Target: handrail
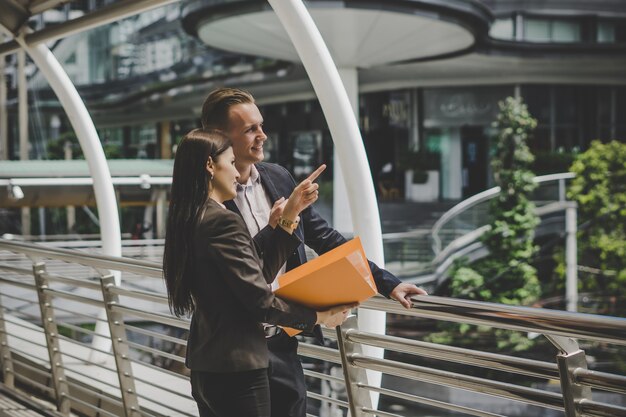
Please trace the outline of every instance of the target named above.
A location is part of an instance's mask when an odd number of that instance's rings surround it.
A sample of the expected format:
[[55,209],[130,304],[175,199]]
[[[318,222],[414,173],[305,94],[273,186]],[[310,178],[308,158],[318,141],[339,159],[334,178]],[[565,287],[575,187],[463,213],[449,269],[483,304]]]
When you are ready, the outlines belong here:
[[[500,193],[500,187],[496,186],[487,190],[483,191],[464,200],[454,206],[446,212],[436,221],[431,230],[431,236],[433,240],[433,248],[436,255],[442,250],[441,245],[441,241],[439,235],[441,228],[453,218],[472,207],[480,203],[493,198]],[[533,181],[538,184],[556,181],[562,181],[575,178],[575,174],[570,172],[565,173],[559,173],[533,177]]]
[[433,296],[416,296],[412,298],[413,309],[407,311],[398,304],[380,297],[375,297],[363,303],[361,307],[383,310],[392,313],[463,323],[492,326],[498,328],[564,336],[585,339],[592,339],[626,346],[626,318],[612,317],[545,309],[541,308],[515,306],[453,298]]
[[[412,308],[408,310],[378,295],[362,304],[364,308],[409,316],[542,334],[561,352],[556,363],[425,342],[394,336],[366,333],[355,327],[356,320],[348,321],[335,336],[340,349],[301,343],[298,350],[301,355],[324,361],[332,366],[344,365],[345,389],[379,392],[409,401],[420,402],[418,396],[365,383],[364,370],[373,370],[400,377],[420,380],[443,387],[483,393],[520,402],[564,411],[567,417],[574,416],[573,409],[583,409],[590,416],[626,416],[626,409],[605,401],[593,401],[581,391],[570,396],[485,377],[470,376],[429,366],[417,365],[398,359],[381,359],[365,355],[349,345],[368,345],[418,357],[546,380],[560,379],[563,393],[576,384],[616,394],[626,394],[626,376],[587,369],[584,354],[573,338],[626,346],[626,318],[621,318],[430,296],[412,297]],[[171,407],[168,401],[134,389],[135,382],[159,389],[160,384],[144,371],[141,376],[133,377],[131,369],[111,360],[129,360],[133,362],[133,370],[142,366],[150,372],[159,372],[168,378],[186,378],[170,369],[160,368],[165,360],[182,366],[184,354],[179,350],[167,350],[158,344],[143,344],[136,340],[127,340],[126,333],[135,331],[136,326],[124,326],[127,318],[137,317],[146,322],[165,324],[174,333],[161,334],[152,330],[138,330],[146,336],[184,347],[182,335],[190,323],[158,310],[148,311],[138,308],[135,299],[161,303],[165,300],[159,291],[139,290],[115,285],[111,277],[101,272],[102,300],[49,288],[46,280],[60,278],[45,271],[45,262],[34,262],[35,285],[0,277],[2,285],[33,289],[38,294],[65,298],[106,308],[108,322],[118,350],[111,354],[58,334],[56,328],[41,328],[32,324],[25,325],[12,315],[5,318],[0,314],[0,326],[12,326],[9,330],[0,329],[0,334],[9,335],[8,346],[16,357],[6,356],[3,363],[17,366],[16,378],[28,382],[27,375],[38,375],[31,385],[43,389],[54,370],[45,368],[45,360],[26,346],[45,350],[49,341],[58,338],[61,342],[58,349],[70,362],[55,364],[67,373],[69,384],[73,386],[79,383],[89,392],[89,384],[75,378],[81,375],[84,379],[91,374],[83,369],[71,370],[76,360],[84,366],[103,366],[98,360],[84,359],[86,351],[107,356],[112,371],[124,376],[125,386],[120,385],[120,391],[136,394],[134,398],[112,397],[109,404],[140,400],[143,404],[140,413],[147,416],[157,415],[154,407]],[[113,266],[122,270],[137,270],[148,266],[154,275],[161,276],[159,264],[118,257],[105,257],[73,251],[0,240],[0,250],[7,250],[39,258],[43,257],[67,261],[75,258],[78,264],[106,268]],[[361,401],[363,395],[349,395],[352,404],[326,394],[311,391],[308,395],[325,403],[357,410],[356,416],[367,414],[394,415],[384,411],[369,413],[371,405]],[[431,401],[430,405],[446,410],[454,410],[477,416],[496,416],[500,414],[440,401]],[[96,290],[90,278],[61,279],[79,289]],[[51,298],[38,302],[46,313],[45,323],[56,321],[47,309],[60,309]],[[129,348],[153,358],[154,363],[130,358],[124,350]],[[338,382],[335,377],[311,370],[308,375],[325,383]],[[172,385],[168,389],[169,395],[179,395],[182,401],[192,401],[187,393],[179,391]],[[0,270],[25,274],[29,270],[0,263]],[[97,381],[93,381],[94,394],[106,398]],[[80,407],[84,399],[81,395],[69,398],[74,405]],[[19,310],[0,306],[0,313],[20,314]],[[68,329],[81,332],[77,325],[58,323]],[[83,352],[66,351],[72,345]],[[11,299],[11,293],[3,293],[2,299]],[[36,322],[39,316],[23,315]],[[91,331],[84,331],[96,337],[104,337]],[[24,365],[24,357],[30,358],[30,365]],[[115,391],[116,385],[109,385],[108,390]],[[353,369],[361,369],[362,378]],[[36,338],[27,331],[39,333]],[[18,339],[20,346],[11,346]]]
[[66,249],[46,247],[46,246],[29,243],[10,241],[0,238],[0,248],[12,252],[19,252],[29,256],[55,259],[67,262],[71,262],[99,269],[104,269],[130,272],[149,277],[162,278],[162,272],[161,265],[154,262],[145,261],[127,258],[83,253]]

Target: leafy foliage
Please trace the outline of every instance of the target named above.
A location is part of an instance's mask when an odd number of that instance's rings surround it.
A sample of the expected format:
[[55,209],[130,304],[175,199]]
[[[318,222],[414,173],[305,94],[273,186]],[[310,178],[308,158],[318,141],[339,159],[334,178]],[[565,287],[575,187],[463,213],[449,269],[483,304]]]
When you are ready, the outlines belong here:
[[578,246],[578,262],[584,269],[595,272],[585,277],[582,273],[579,282],[580,291],[608,294],[626,298],[626,144],[614,141],[604,144],[599,141],[593,141],[589,149],[577,157],[570,170],[577,174],[569,189],[568,197],[578,203],[579,224],[583,225],[579,233]]
[[[448,290],[450,296],[513,305],[528,305],[537,300],[541,292],[540,284],[535,269],[530,263],[536,249],[534,242],[534,230],[538,222],[530,196],[536,186],[533,180],[534,175],[530,169],[533,159],[527,143],[530,132],[536,127],[536,122],[520,99],[508,98],[499,104],[501,111],[494,125],[498,132],[495,138],[495,152],[492,164],[496,184],[501,188],[500,194],[494,199],[490,209],[492,221],[482,240],[491,255],[469,265],[465,262],[458,263],[451,277]],[[531,346],[532,342],[516,333],[496,331],[496,343],[499,349],[524,350]],[[457,324],[456,329],[462,334],[470,329],[459,329]],[[480,327],[475,330],[478,337],[482,332]],[[466,343],[469,339],[464,335],[462,343]],[[483,339],[487,336],[482,334]]]
[[[65,159],[65,146],[69,146],[72,151],[72,159],[85,159],[77,137],[73,131],[69,131],[59,135],[58,138],[48,141],[47,146],[47,158],[51,160],[60,160]],[[104,143],[103,146],[103,150],[107,159],[114,159],[122,157],[121,149],[117,146]]]

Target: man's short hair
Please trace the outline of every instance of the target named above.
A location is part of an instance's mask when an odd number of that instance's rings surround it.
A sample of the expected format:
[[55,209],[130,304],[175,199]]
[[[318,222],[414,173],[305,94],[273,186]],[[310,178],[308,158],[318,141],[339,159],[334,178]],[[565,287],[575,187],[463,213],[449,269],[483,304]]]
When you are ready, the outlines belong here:
[[212,129],[227,130],[229,111],[230,107],[239,104],[255,103],[253,96],[247,91],[235,88],[226,88],[222,87],[212,91],[203,103],[201,118],[202,127],[206,129]]

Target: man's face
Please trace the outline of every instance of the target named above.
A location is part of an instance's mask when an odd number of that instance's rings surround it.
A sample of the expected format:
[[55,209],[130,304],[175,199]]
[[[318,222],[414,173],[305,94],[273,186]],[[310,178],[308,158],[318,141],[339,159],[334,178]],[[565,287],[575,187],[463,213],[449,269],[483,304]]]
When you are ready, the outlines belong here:
[[242,168],[261,161],[264,159],[263,145],[267,138],[262,128],[263,120],[259,110],[255,104],[251,103],[235,104],[229,110],[227,135],[232,141],[237,167]]

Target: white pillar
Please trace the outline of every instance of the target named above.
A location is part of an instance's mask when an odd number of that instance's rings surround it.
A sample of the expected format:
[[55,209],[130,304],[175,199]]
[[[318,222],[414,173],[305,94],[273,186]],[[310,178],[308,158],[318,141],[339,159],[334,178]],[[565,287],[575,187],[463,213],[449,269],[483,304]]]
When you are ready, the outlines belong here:
[[[361,237],[367,257],[384,268],[384,259],[380,218],[371,174],[364,146],[349,98],[328,49],[323,40],[320,33],[301,0],[268,0],[289,36],[307,72],[326,118],[334,143],[337,157],[341,164],[355,234]],[[359,309],[359,328],[365,331],[376,333],[385,333],[385,313]],[[380,386],[381,373],[368,371],[368,383],[374,386]],[[382,358],[382,349],[366,348],[364,353]],[[378,393],[372,393],[373,406],[377,407]]]
[[[0,57],[0,160],[9,160],[8,145],[8,128],[7,105],[7,93],[5,73],[5,61],[4,57]],[[4,42],[5,38],[4,34],[0,33],[0,43]]]
[[[333,176],[333,227],[342,234],[353,235],[354,233],[352,217],[350,211],[350,205],[348,199],[348,194],[345,183],[345,178],[340,158],[337,152],[337,147],[334,145],[334,155],[333,159],[334,163]],[[357,122],[359,119],[358,90],[358,73],[356,68],[338,68],[339,75],[344,85]]]
[[156,238],[159,239],[165,238],[166,230],[166,220],[167,198],[167,191],[162,189],[157,191],[156,208],[156,223],[153,227],[156,233]]
[[[58,61],[44,43],[31,47],[24,42],[23,36],[15,38],[30,56],[46,79],[57,96],[62,106],[67,114],[78,139],[87,163],[92,178],[98,213],[101,234],[103,254],[111,256],[121,256],[121,236],[118,209],[115,194],[109,169],[101,143],[91,117],[75,87]],[[95,331],[104,337],[94,337],[93,346],[102,350],[109,350],[111,345],[105,313],[103,310],[98,317],[105,319],[97,322]],[[116,284],[120,285],[121,275],[117,270],[114,274]]]
[[[19,154],[20,160],[29,160],[28,122],[28,103],[27,84],[25,68],[26,64],[26,53],[22,50],[17,53],[17,65],[18,109],[18,127],[19,149]],[[32,235],[31,226],[31,216],[30,207],[21,207],[21,232],[23,236],[28,236]]]
[[577,312],[578,293],[577,260],[577,208],[575,202],[571,206],[566,209],[566,242],[565,246],[566,254],[566,311]]
[[[74,206],[66,206],[66,214],[67,232],[68,234],[73,233],[75,227],[76,219],[76,212]],[[67,140],[64,144],[64,160],[71,160],[73,159],[71,143]]]
[[17,62],[18,66],[17,73],[18,101],[18,124],[19,152],[20,160],[29,160],[28,121],[28,103],[27,84],[25,68],[26,64],[26,56],[24,51],[19,51],[17,54]]

